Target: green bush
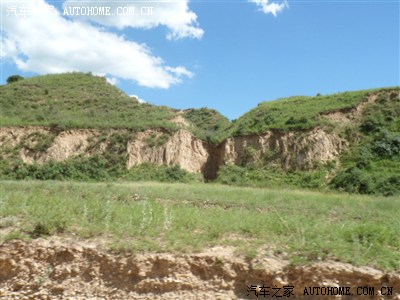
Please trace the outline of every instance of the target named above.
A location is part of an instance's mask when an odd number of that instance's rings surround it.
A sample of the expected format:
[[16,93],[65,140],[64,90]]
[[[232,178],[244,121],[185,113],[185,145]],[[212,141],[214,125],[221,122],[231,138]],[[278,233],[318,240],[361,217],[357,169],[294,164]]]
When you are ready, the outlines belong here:
[[19,75],[11,75],[13,76],[9,76],[7,79],[7,83],[10,84],[24,79],[25,78]]
[[245,174],[246,171],[245,168],[236,165],[230,164],[226,164],[228,165],[221,166],[218,172],[217,182],[224,184],[232,185],[233,184],[244,184]]
[[255,165],[240,166],[229,164],[220,167],[216,181],[217,182],[223,184],[245,186],[268,187],[288,187],[286,186],[295,187],[320,189],[325,187],[325,178],[326,172],[324,169],[313,171],[297,171],[287,172],[278,166],[253,166]]
[[395,175],[388,178],[382,180],[377,184],[376,189],[376,193],[382,194],[386,196],[389,196],[400,195],[400,175]]
[[13,165],[4,166],[0,173],[2,178],[13,179],[25,179],[48,180],[105,180],[109,179],[113,173],[108,169],[106,160],[99,156],[94,156],[89,158],[85,157],[79,157],[60,162],[51,161],[42,165],[36,164],[29,165],[22,162],[17,163]]
[[50,161],[42,165],[36,164],[29,165],[22,162],[11,165],[5,162],[1,162],[0,178],[11,179],[62,180],[101,181],[119,179],[138,181],[184,182],[198,182],[202,181],[202,175],[190,173],[182,169],[179,165],[169,166],[162,165],[158,166],[148,163],[137,166],[127,171],[125,164],[115,164],[114,160],[108,161],[106,157],[99,155],[95,155],[91,157],[77,157],[61,162]]
[[400,103],[398,99],[398,91],[389,91],[379,91],[376,101],[365,108],[359,127],[353,126],[353,129],[359,129],[358,133],[353,131],[353,135],[357,138],[347,138],[351,143],[350,151],[345,154],[342,158],[342,166],[331,182],[331,187],[353,193],[395,195],[399,193],[400,186],[398,176],[400,168]]
[[336,189],[352,193],[370,194],[374,193],[374,185],[372,180],[368,173],[363,172],[363,171],[356,167],[353,167],[348,169],[337,174],[333,180],[332,179],[331,185]]
[[400,134],[393,134],[386,131],[384,131],[379,134],[375,140],[372,145],[372,149],[375,154],[382,157],[393,157],[399,155],[400,155]]
[[382,123],[380,122],[375,118],[370,117],[363,121],[363,122],[360,126],[360,131],[365,134],[369,134],[377,131],[382,125]]
[[307,118],[305,117],[298,117],[292,116],[284,123],[289,126],[289,128],[297,129],[308,128],[310,127],[310,125]]

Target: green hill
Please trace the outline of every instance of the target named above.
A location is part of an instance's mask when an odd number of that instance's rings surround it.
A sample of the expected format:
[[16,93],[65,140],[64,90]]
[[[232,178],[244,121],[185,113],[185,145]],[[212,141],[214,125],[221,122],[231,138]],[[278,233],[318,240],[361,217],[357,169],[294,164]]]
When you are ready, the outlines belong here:
[[[3,169],[2,176],[8,178],[66,179],[71,178],[79,179],[120,178],[136,180],[144,179],[189,180],[190,176],[178,168],[164,169],[147,165],[135,167],[131,174],[126,174],[128,140],[135,138],[133,133],[151,128],[164,129],[170,132],[183,128],[188,130],[208,144],[198,153],[208,155],[206,169],[218,175],[217,181],[227,184],[259,186],[292,186],[317,189],[331,188],[352,193],[395,195],[400,193],[400,89],[396,87],[340,93],[329,95],[318,95],[314,97],[298,96],[262,103],[232,123],[218,112],[207,108],[181,110],[141,103],[107,82],[105,78],[79,73],[40,76],[16,81],[0,87],[0,98],[1,112],[0,127],[13,126],[44,126],[58,129],[48,137],[40,133],[31,133],[16,145],[2,145],[0,156]],[[335,159],[308,169],[284,168],[274,163],[274,146],[261,145],[251,137],[270,131],[275,132],[275,137],[289,133],[296,137],[308,136],[315,128],[334,139],[343,141],[343,145]],[[83,155],[60,162],[50,162],[43,165],[28,165],[19,160],[22,150],[46,152],[58,133],[69,128],[129,129],[129,134],[122,132],[116,133],[104,132],[89,143],[88,150],[94,152],[88,156]],[[144,139],[149,147],[162,146],[169,138],[169,134],[152,134]],[[230,165],[224,161],[236,142],[238,146],[236,154],[241,162]],[[243,145],[238,138],[227,151],[224,142],[228,138],[242,137],[247,140]],[[314,147],[312,140],[294,155],[303,155]],[[107,151],[101,155],[93,149],[105,142]],[[195,151],[188,146],[185,150],[186,160]],[[318,151],[328,151],[321,144]],[[294,151],[293,144],[288,151]]]
[[299,135],[317,127],[340,136],[348,145],[347,149],[340,157],[340,161],[334,161],[330,164],[305,172],[294,170],[287,172],[275,167],[264,161],[251,165],[239,166],[224,166],[220,172],[218,181],[223,183],[262,186],[267,182],[279,185],[292,185],[311,188],[327,187],[351,193],[395,195],[400,193],[400,88],[385,88],[379,89],[341,93],[327,96],[305,97],[293,97],[259,104],[258,106],[235,121],[230,129],[230,135],[236,136],[260,134],[269,130],[284,132],[290,131],[295,132]]
[[[68,73],[64,74],[49,75],[34,77],[17,81],[9,84],[0,86],[0,96],[1,114],[0,126],[25,126],[36,125],[63,128],[122,128],[140,130],[151,128],[162,128],[170,130],[177,130],[180,126],[173,121],[179,110],[163,106],[157,106],[145,103],[141,104],[134,98],[129,96],[114,86],[108,83],[104,77],[93,76],[89,73]],[[217,142],[221,140],[214,139],[214,135],[230,126],[229,120],[218,112],[207,108],[186,110],[183,115],[190,123],[189,130],[201,139]]]
[[258,106],[242,116],[234,122],[231,131],[233,135],[246,135],[266,132],[268,130],[280,130],[284,131],[295,130],[305,130],[320,126],[326,125],[326,121],[320,116],[329,112],[352,109],[365,100],[368,95],[374,93],[381,91],[389,91],[392,89],[383,89],[365,90],[340,93],[329,95],[318,95],[314,97],[308,96],[297,96],[260,103]]
[[114,86],[108,83],[105,78],[82,73],[68,73],[64,74],[39,76],[17,81],[0,87],[2,115],[0,126],[25,126],[29,125],[56,126],[68,128],[116,128],[145,129],[151,127],[158,127],[176,129],[176,125],[170,121],[175,115],[175,110],[170,108],[138,103],[136,99],[132,98]]
[[226,134],[231,125],[230,121],[225,117],[215,110],[206,108],[201,108],[199,109],[189,109],[185,110],[183,115],[193,126],[193,130],[196,134],[198,136],[205,140],[215,144],[222,141],[223,139],[227,137]]
[[400,106],[399,89],[388,92],[381,92],[375,102],[365,108],[359,122],[353,124],[347,128],[347,138],[351,144],[349,151],[341,158],[341,168],[334,178],[332,182],[333,187],[353,193],[356,192],[366,194],[380,193],[387,195],[392,195],[400,192]]

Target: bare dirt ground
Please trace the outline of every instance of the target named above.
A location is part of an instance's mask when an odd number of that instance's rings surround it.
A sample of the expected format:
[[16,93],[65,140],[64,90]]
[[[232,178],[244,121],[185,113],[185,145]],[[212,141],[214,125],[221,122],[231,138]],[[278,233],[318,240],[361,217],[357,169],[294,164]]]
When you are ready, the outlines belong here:
[[[400,299],[400,272],[388,273],[368,267],[359,267],[337,262],[321,262],[307,266],[291,266],[287,260],[267,250],[250,260],[235,254],[234,248],[226,247],[215,247],[197,254],[171,254],[163,253],[129,254],[106,251],[100,244],[56,237],[45,239],[40,238],[29,242],[16,240],[7,242],[0,246],[0,299],[245,299],[272,298],[273,293],[284,298],[289,294],[290,298],[319,299],[342,299],[337,296],[303,296],[305,287],[350,287],[351,293],[356,293],[357,287],[369,286],[375,288],[375,299]],[[393,287],[393,296],[380,296],[381,287]],[[367,296],[344,296],[343,299],[372,299]],[[270,289],[259,289],[263,285]]]

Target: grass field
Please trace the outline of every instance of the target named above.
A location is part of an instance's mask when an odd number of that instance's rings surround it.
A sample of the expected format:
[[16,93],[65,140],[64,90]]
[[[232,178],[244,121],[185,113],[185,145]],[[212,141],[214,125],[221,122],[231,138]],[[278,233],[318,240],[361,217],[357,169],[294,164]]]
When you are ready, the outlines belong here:
[[294,264],[327,259],[334,259],[359,265],[377,266],[386,270],[400,269],[400,197],[377,197],[290,190],[229,187],[214,184],[118,183],[90,183],[43,181],[2,181],[0,195],[0,229],[8,234],[1,235],[1,242],[16,238],[28,239],[54,234],[75,236],[90,239],[104,238],[112,249],[131,251],[154,251],[191,252],[215,245],[236,246],[239,252],[252,258],[261,247],[270,247],[276,252],[288,256]]

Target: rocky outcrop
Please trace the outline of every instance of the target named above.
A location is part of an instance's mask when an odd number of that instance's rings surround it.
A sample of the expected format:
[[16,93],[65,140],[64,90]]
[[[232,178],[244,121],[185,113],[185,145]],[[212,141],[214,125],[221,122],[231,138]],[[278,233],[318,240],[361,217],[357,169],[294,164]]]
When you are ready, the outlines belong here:
[[[134,166],[147,162],[153,163],[159,165],[163,164],[168,165],[173,165],[178,164],[184,169],[190,172],[203,172],[210,156],[209,152],[210,146],[187,131],[182,129],[171,134],[163,132],[159,130],[148,130],[138,133],[135,139],[128,142],[127,147],[128,156],[127,167],[128,169]],[[152,145],[153,142],[157,145]]]
[[81,129],[77,129],[60,131],[46,127],[6,127],[0,128],[0,153],[7,158],[7,150],[13,149],[18,151],[21,160],[26,163],[30,164],[37,163],[42,164],[52,160],[57,161],[62,161],[80,155],[90,155],[88,148],[90,139],[97,139],[100,134],[100,130]]
[[223,162],[233,164],[242,165],[260,160],[269,163],[276,163],[281,165],[286,169],[310,169],[314,168],[319,164],[324,164],[332,160],[336,159],[347,146],[347,142],[336,135],[332,133],[328,133],[318,128],[305,132],[292,132],[270,131],[263,134],[228,138],[223,144]]
[[3,159],[7,159],[10,153],[18,152],[20,159],[29,164],[36,163],[42,164],[52,160],[61,161],[80,155],[90,156],[94,154],[108,151],[108,145],[113,142],[112,136],[116,134],[124,136],[124,143],[121,147],[126,147],[127,158],[126,165],[128,169],[143,163],[153,163],[159,165],[179,165],[184,169],[190,172],[203,173],[206,179],[212,179],[216,178],[219,167],[224,164],[230,164],[243,165],[256,162],[279,164],[286,169],[311,169],[337,158],[347,146],[346,142],[333,133],[329,133],[319,128],[303,132],[291,132],[271,131],[258,135],[230,137],[218,146],[211,145],[201,140],[185,129],[172,132],[160,129],[150,129],[140,132],[135,132],[124,130],[75,129],[59,131],[44,127],[2,127],[0,131],[0,153]]
[[47,134],[49,133],[49,129],[45,127],[34,126],[30,127],[0,127],[0,146],[2,151],[6,148],[12,148],[16,147],[32,133]]

